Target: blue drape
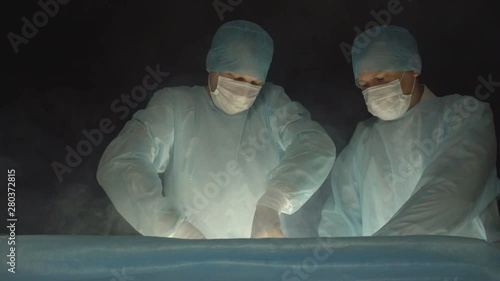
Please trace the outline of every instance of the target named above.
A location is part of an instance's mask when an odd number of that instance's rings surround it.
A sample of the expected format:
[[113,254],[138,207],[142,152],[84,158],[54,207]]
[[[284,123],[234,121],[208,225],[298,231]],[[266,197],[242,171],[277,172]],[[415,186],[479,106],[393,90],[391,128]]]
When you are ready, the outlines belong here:
[[500,280],[500,249],[480,240],[455,237],[431,236],[381,237],[333,238],[279,239],[188,240],[135,236],[62,236],[42,235],[24,236],[15,236],[15,274],[9,272],[8,255],[11,246],[7,245],[8,237],[0,237],[1,252],[1,264],[0,280],[27,280],[46,281],[72,280],[115,281],[172,280],[260,280],[435,280],[444,281],[473,280],[477,281]]

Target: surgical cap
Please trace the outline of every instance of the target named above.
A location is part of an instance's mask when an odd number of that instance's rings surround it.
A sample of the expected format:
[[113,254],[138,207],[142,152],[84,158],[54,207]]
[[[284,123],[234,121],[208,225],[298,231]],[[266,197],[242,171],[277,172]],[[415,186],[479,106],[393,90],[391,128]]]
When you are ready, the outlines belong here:
[[390,70],[395,71],[407,71],[412,70],[421,74],[422,65],[416,41],[412,36],[407,29],[397,26],[383,25],[373,27],[358,35],[354,40],[353,46],[351,50],[353,68],[356,84],[359,87],[357,80],[360,73],[367,72],[373,72]]
[[260,80],[265,81],[271,63],[274,48],[272,39],[267,32],[258,25],[251,22],[240,20],[225,23],[218,29],[212,40],[211,48],[208,53],[206,61],[207,72],[224,72],[235,73],[252,76]]

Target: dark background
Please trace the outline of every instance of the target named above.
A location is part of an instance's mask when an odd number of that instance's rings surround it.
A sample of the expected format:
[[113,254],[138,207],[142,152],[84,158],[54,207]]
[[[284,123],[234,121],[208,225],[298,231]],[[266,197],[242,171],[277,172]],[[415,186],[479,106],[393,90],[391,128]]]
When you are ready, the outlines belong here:
[[[377,21],[370,11],[377,13],[387,9],[388,1],[359,1],[337,0],[307,1],[219,0],[227,5],[238,4],[219,17],[212,1],[72,0],[60,8],[27,44],[20,44],[17,55],[7,37],[9,31],[22,36],[23,16],[33,22],[33,15],[42,9],[36,1],[11,1],[4,10],[3,68],[1,113],[0,166],[4,172],[11,168],[16,168],[16,196],[17,234],[132,234],[136,233],[118,214],[95,179],[96,168],[102,152],[131,116],[122,121],[109,107],[122,93],[129,94],[133,86],[140,85],[146,73],[145,67],[160,65],[161,70],[171,73],[158,88],[148,93],[149,97],[158,89],[169,86],[204,84],[206,80],[205,59],[213,34],[222,23],[240,18],[256,22],[269,32],[275,43],[275,53],[267,80],[284,87],[289,96],[310,110],[313,118],[322,124],[335,142],[339,153],[349,140],[357,122],[369,117],[360,92],[354,85],[352,69],[339,47],[342,42],[350,44],[356,34],[355,27],[364,30],[368,22]],[[401,0],[402,12],[383,19],[388,23],[407,27],[418,42],[423,64],[421,80],[438,96],[453,94],[474,95],[480,76],[500,82],[500,63],[498,1],[435,1]],[[96,129],[103,118],[110,118],[116,127],[112,133],[104,134],[104,138],[78,166],[58,180],[51,165],[55,161],[64,164],[68,146],[75,148],[80,141],[86,139],[81,130]],[[323,188],[288,223],[292,236],[315,235],[305,227],[317,225],[320,208],[330,188]],[[500,87],[496,87],[487,100],[494,111],[497,133],[500,125],[499,97]],[[146,98],[132,113],[146,105]],[[0,194],[5,199],[6,190]]]

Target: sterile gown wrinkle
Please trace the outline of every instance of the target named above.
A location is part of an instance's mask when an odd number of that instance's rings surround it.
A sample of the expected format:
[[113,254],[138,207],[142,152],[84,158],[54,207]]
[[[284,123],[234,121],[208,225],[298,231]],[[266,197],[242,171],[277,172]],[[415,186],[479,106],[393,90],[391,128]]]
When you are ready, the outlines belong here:
[[[98,170],[98,179],[118,211],[140,234],[151,236],[168,236],[181,221],[187,220],[202,232],[206,238],[250,238],[252,222],[257,202],[268,190],[273,190],[287,200],[283,204],[283,212],[289,214],[299,209],[319,187],[326,178],[335,160],[335,147],[331,139],[320,125],[311,119],[308,111],[298,103],[290,101],[281,87],[266,83],[250,110],[233,115],[228,115],[217,108],[213,103],[204,87],[186,87],[166,88],[157,92],[145,109],[137,112],[116,139],[112,141],[102,157]],[[172,218],[158,233],[157,225],[165,224],[165,217]]]
[[[462,236],[490,240],[499,235],[498,222],[498,209],[495,203],[499,193],[495,162],[497,148],[492,113],[489,105],[472,98],[458,95],[451,95],[439,98],[425,98],[396,121],[382,121],[376,118],[371,118],[359,124],[349,144],[336,161],[331,173],[332,196],[325,205],[319,230],[321,236],[417,235],[432,234]],[[425,87],[424,95],[433,96],[429,89]],[[491,218],[487,224],[485,217]]]

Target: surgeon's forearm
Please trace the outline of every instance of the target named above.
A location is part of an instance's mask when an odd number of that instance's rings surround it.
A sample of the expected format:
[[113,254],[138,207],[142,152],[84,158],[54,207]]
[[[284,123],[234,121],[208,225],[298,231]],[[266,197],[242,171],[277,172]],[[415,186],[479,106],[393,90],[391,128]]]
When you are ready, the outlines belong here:
[[97,175],[97,179],[117,210],[123,217],[129,223],[140,233],[147,236],[167,236],[173,231],[177,221],[181,216],[174,208],[168,209],[168,198],[163,197],[161,193],[162,187],[161,182],[157,174],[152,170],[147,169],[142,165],[133,164],[133,161],[119,160],[115,159],[112,164],[106,164],[100,165]]
[[141,132],[142,127],[130,122],[121,134],[108,146],[101,159],[97,173],[97,179],[118,211],[139,233],[149,236],[164,236],[168,235],[172,225],[176,225],[176,220],[181,216],[172,205],[168,197],[162,197],[162,184],[158,174],[158,167],[154,166],[155,156],[151,152],[152,143],[145,133]]
[[416,198],[411,201],[406,203],[397,214],[392,218],[379,230],[373,236],[380,236],[415,235],[449,235],[467,221],[475,205],[471,202],[465,202],[451,196],[447,198],[435,199],[431,202],[425,202],[431,200],[432,191],[420,198]]
[[[461,179],[456,179],[448,180],[444,178],[436,178],[427,186],[423,187],[411,197],[400,209],[393,218],[375,234],[380,236],[387,235],[448,235],[452,234],[464,224],[474,217],[489,204],[488,198],[490,198],[491,188],[485,187],[488,179],[495,174],[490,172],[490,177],[484,177],[464,183]],[[471,174],[468,178],[474,178]]]
[[284,210],[290,208],[290,204],[291,204],[286,193],[283,191],[275,187],[271,188],[268,188],[264,195],[263,195],[257,203],[257,206],[264,206],[275,210],[279,213],[280,213]]
[[[280,163],[270,174],[268,181],[268,190],[271,190],[264,196],[271,196],[270,200],[265,201],[277,201],[283,205],[282,212],[290,214],[299,209],[317,190],[325,180],[332,168],[335,157],[335,147],[332,141],[327,135],[316,132],[310,132],[299,135],[287,148],[285,154]],[[282,199],[286,197],[287,200]]]
[[461,128],[449,132],[445,141],[438,147],[434,153],[432,161],[426,168],[416,187],[416,191],[389,222],[380,230],[379,234],[399,235],[420,234],[450,234],[472,218],[478,215],[496,196],[495,192],[496,188],[489,184],[494,177],[496,158],[496,141],[491,112],[487,106],[484,111],[478,110],[475,114],[464,120]]

